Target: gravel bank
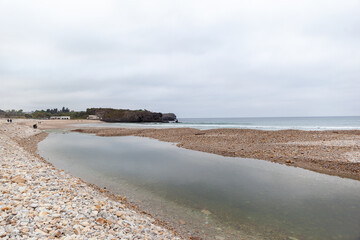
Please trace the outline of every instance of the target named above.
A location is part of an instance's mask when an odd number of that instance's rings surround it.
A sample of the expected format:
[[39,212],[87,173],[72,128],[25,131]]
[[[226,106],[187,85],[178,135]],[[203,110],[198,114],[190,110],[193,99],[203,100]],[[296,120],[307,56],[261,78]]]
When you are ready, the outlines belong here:
[[28,138],[42,132],[24,125],[14,124],[9,124],[2,120],[0,126],[0,238],[5,239],[182,239],[176,233],[168,229],[162,224],[146,214],[139,212],[127,204],[125,199],[116,201],[106,193],[85,183],[79,179],[55,168],[21,146],[26,144]]

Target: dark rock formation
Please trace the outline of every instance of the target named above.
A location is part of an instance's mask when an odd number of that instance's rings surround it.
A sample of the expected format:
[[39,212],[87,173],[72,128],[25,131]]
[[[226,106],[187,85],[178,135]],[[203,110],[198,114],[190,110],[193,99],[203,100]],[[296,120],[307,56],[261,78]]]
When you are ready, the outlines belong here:
[[162,117],[163,121],[175,121],[177,118],[175,114],[173,113],[164,113]]
[[[165,120],[163,119],[163,115],[162,113],[158,113],[152,112],[145,110],[133,110],[123,109],[101,108],[89,108],[91,109],[87,109],[87,114],[91,115],[95,115],[99,117],[101,121],[110,122],[166,122],[170,120]],[[171,116],[167,118],[170,118],[174,116]],[[174,113],[175,118],[176,120],[176,117]]]

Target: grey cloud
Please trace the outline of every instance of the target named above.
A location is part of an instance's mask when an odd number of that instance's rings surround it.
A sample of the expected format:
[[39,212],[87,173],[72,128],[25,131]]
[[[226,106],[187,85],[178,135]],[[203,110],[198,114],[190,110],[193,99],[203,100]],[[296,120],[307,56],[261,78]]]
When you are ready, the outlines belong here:
[[17,108],[29,109],[66,106],[78,110],[94,106],[110,107],[143,108],[156,111],[173,111],[183,117],[195,117],[339,115],[357,115],[360,111],[360,96],[357,92],[360,87],[360,59],[359,32],[360,18],[357,10],[360,6],[359,1],[353,0],[345,1],[265,1],[207,1],[147,1],[35,1],[30,4],[26,1],[0,1],[0,66],[0,109]]

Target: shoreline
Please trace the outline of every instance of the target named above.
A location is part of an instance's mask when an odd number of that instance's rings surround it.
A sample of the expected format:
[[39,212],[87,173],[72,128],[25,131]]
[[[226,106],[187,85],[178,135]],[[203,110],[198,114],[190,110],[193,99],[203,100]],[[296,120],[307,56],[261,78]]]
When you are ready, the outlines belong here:
[[41,130],[29,128],[30,121],[21,121],[23,122],[9,124],[0,122],[0,146],[1,150],[0,155],[1,162],[0,179],[2,196],[0,196],[0,238],[7,239],[17,238],[26,239],[34,237],[38,239],[105,239],[112,238],[131,239],[135,238],[146,239],[186,239],[165,223],[156,219],[127,202],[126,198],[112,193],[93,184],[87,183],[82,180],[56,168],[36,153],[37,143],[46,138],[47,134]]
[[79,128],[72,130],[78,132],[92,134],[105,137],[118,136],[134,136],[151,138],[166,142],[175,143],[178,147],[230,157],[250,158],[288,165],[330,175],[360,180],[360,130],[322,131],[312,131],[290,130],[273,131],[242,129],[221,129],[201,130],[189,128],[151,129],[106,128]]

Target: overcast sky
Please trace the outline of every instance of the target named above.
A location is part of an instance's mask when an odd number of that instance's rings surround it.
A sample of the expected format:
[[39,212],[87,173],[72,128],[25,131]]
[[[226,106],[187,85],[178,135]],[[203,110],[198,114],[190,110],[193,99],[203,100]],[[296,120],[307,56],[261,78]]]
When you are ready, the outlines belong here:
[[360,115],[360,0],[307,0],[291,1],[287,0],[215,1],[178,0],[78,1],[34,1],[0,0],[0,109],[23,109],[27,111],[65,106],[77,110],[84,110],[88,107],[105,107],[139,109],[164,112],[174,112],[180,117],[321,116]]

